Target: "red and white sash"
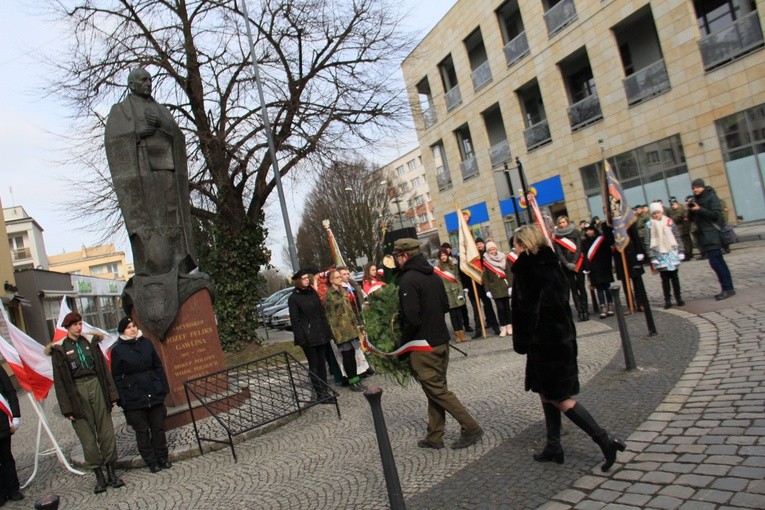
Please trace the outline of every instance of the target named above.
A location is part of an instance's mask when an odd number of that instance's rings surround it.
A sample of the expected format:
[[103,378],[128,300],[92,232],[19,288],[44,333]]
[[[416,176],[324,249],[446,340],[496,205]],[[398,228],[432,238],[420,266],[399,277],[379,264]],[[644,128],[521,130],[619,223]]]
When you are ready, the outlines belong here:
[[511,251],[510,253],[506,255],[506,258],[513,264],[517,261],[518,257],[518,255],[514,252]]
[[587,255],[587,259],[591,262],[594,258],[598,250],[602,244],[604,240],[604,236],[603,235],[597,237],[588,251]]
[[490,264],[484,262],[484,267],[492,272],[500,278],[505,279],[506,279],[506,274],[499,269],[495,267]]
[[442,270],[437,267],[434,267],[434,271],[437,275],[446,280],[452,283],[459,283],[454,274],[449,271]]
[[[556,243],[566,249],[572,253],[574,253],[577,251],[576,244],[568,238],[563,238],[555,237],[554,240]],[[584,260],[584,255],[580,253],[580,257],[578,259],[575,267],[576,271],[579,271]]]
[[8,418],[10,423],[12,423],[13,417],[12,411],[9,403],[4,396],[0,393],[0,409]]
[[382,356],[397,356],[411,352],[417,351],[424,352],[431,352],[433,349],[427,341],[428,340],[413,340],[406,343],[394,351],[388,353],[378,350],[368,339],[366,334],[362,339],[362,345],[368,350]]

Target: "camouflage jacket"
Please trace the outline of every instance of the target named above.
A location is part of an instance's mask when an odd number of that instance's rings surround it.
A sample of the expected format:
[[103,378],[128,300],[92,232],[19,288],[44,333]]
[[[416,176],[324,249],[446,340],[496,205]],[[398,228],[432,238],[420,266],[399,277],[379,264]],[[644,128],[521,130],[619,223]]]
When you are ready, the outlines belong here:
[[687,219],[685,208],[681,205],[676,209],[670,208],[668,215],[672,220],[675,225],[679,231],[680,235],[687,235],[690,233],[689,228],[689,223],[686,221]]
[[339,290],[332,287],[327,290],[324,299],[324,303],[326,315],[331,329],[333,338],[336,344],[342,344],[357,339],[360,333],[359,328],[359,322],[344,288]]

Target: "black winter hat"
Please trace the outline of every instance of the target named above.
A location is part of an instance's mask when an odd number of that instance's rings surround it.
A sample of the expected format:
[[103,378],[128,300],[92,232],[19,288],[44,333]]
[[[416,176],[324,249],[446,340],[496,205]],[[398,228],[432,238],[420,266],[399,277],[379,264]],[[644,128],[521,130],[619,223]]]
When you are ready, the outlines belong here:
[[118,325],[118,326],[117,330],[119,334],[123,334],[127,327],[133,320],[129,317],[126,316],[121,319]]

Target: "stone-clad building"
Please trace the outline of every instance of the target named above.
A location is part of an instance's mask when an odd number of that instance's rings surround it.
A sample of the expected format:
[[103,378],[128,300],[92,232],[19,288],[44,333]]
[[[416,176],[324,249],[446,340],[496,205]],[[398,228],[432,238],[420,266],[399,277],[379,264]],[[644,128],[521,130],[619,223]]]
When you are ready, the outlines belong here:
[[603,155],[608,157],[622,183],[630,205],[676,196],[679,200],[689,194],[692,179],[705,178],[745,221],[765,218],[765,57],[762,28],[765,9],[750,0],[460,0],[406,58],[402,67],[427,176],[442,238],[458,228],[452,202],[471,210],[471,228],[507,248],[507,233],[515,227],[514,201],[501,191],[504,165],[508,165],[514,191],[520,189],[514,158],[521,160],[530,186],[536,188],[539,204],[549,207],[554,215],[567,212],[575,222],[602,213],[599,178]]

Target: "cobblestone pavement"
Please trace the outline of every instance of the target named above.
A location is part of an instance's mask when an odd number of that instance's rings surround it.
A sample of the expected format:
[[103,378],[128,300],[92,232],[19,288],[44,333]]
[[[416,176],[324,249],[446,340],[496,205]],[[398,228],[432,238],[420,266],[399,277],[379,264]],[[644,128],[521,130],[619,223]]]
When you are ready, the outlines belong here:
[[[565,465],[533,463],[531,456],[544,442],[544,426],[537,396],[523,392],[524,359],[513,352],[510,339],[493,338],[460,344],[468,356],[451,351],[450,385],[487,432],[480,444],[463,450],[420,450],[414,444],[426,431],[426,400],[416,384],[403,389],[377,375],[366,382],[384,388],[383,409],[408,508],[543,508],[547,509],[642,508],[765,508],[765,434],[763,353],[765,293],[765,241],[738,244],[728,259],[738,295],[720,303],[709,298],[720,290],[706,261],[689,261],[680,269],[686,308],[654,311],[659,336],[648,338],[643,313],[626,317],[639,370],[626,372],[615,318],[578,323],[581,390],[579,397],[601,424],[627,440],[628,448],[608,475],[599,473],[600,452],[584,433],[564,421]],[[121,471],[127,486],[94,496],[92,474],[81,477],[68,473],[53,456],[43,457],[33,482],[25,489],[26,501],[6,503],[6,508],[29,508],[33,500],[47,494],[59,494],[63,508],[317,509],[388,508],[388,500],[368,404],[363,396],[340,388],[341,420],[332,406],[317,406],[265,433],[236,444],[237,463],[226,447],[190,458],[196,443],[190,426],[170,432],[174,468],[153,475],[142,466]],[[26,397],[22,398],[23,427],[12,441],[22,482],[31,476],[36,425]],[[75,436],[68,422],[56,414],[53,398],[46,405],[51,426],[66,452],[77,457]],[[134,442],[120,411],[114,413],[122,466],[138,466]],[[652,304],[662,303],[658,276],[644,276]],[[458,425],[448,418],[446,443],[458,438]]]

